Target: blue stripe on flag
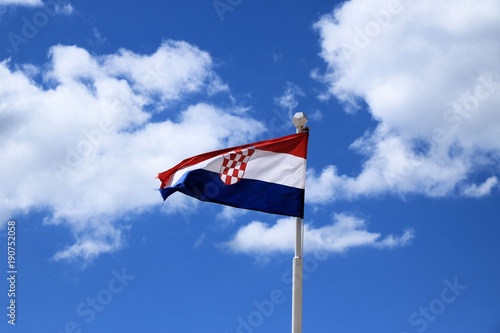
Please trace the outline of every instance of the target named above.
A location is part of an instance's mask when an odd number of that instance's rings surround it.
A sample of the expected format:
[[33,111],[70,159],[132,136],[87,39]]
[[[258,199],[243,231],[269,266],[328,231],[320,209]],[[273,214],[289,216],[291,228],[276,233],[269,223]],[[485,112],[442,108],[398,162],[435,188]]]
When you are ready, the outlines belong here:
[[269,213],[290,216],[294,216],[303,218],[304,202],[304,190],[299,188],[291,187],[257,180],[247,179],[242,179],[238,182],[232,185],[227,185],[223,183],[218,173],[199,169],[188,172],[172,187],[160,189],[163,199],[178,191],[202,201],[218,203],[239,208],[254,210]]

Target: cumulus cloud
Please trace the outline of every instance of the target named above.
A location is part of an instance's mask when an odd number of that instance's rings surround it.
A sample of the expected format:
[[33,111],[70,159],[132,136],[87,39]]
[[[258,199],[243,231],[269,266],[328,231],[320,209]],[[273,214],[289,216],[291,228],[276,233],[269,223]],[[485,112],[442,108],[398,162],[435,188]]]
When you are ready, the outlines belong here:
[[[339,253],[358,247],[391,248],[407,245],[414,237],[414,231],[409,229],[397,236],[389,235],[384,237],[379,233],[367,231],[367,224],[365,220],[348,214],[335,214],[331,224],[315,228],[312,224],[304,224],[304,252]],[[262,222],[254,221],[239,229],[233,238],[224,245],[228,248],[237,253],[253,254],[266,257],[275,253],[293,252],[295,244],[295,218],[284,218],[279,220],[272,226]]]
[[[81,48],[73,46],[56,46],[51,48],[49,64],[42,66],[12,64],[7,60],[0,63],[0,160],[4,161],[0,174],[1,221],[20,213],[40,209],[50,212],[44,222],[70,226],[76,241],[55,255],[55,259],[81,258],[89,260],[102,253],[115,251],[123,246],[125,226],[117,224],[116,220],[123,216],[141,212],[157,204],[161,200],[158,192],[154,191],[159,185],[155,175],[191,155],[255,139],[265,128],[262,124],[252,119],[240,109],[221,109],[207,102],[211,94],[226,91],[226,87],[213,70],[210,56],[205,52],[185,42],[165,41],[153,54],[145,55],[122,49],[115,54],[96,56]],[[187,201],[173,198],[168,206],[170,210],[185,209]],[[170,107],[182,99],[186,106],[173,112]]]
[[308,169],[306,175],[306,179],[307,189],[305,192],[305,198],[306,202],[314,204],[327,202],[332,201],[335,197],[335,191],[337,190],[339,183],[339,178],[336,171],[335,167],[331,166],[327,166],[318,176],[313,169]]
[[212,61],[209,54],[185,42],[172,42],[164,44],[162,48],[150,56],[141,56],[124,49],[119,50],[118,54],[105,59],[104,65],[111,75],[124,75],[136,90],[143,94],[157,94],[163,101],[176,100],[187,94],[199,91],[202,85],[212,93],[216,93],[228,89],[211,70]]
[[[321,55],[328,67],[322,75],[315,69],[314,76],[324,81],[328,88],[326,98],[334,96],[345,103],[347,112],[359,111],[361,99],[367,103],[367,110],[378,122],[377,128],[355,141],[351,147],[365,157],[365,161],[359,175],[352,177],[334,174],[332,167],[326,169],[317,177],[328,177],[330,184],[337,186],[335,192],[347,197],[388,192],[399,193],[417,193],[432,196],[459,194],[476,196],[488,195],[493,188],[491,179],[482,186],[473,183],[470,176],[479,170],[499,171],[500,143],[498,139],[500,94],[500,45],[497,40],[500,30],[500,2],[493,0],[483,0],[480,4],[471,0],[441,1],[424,0],[420,1],[394,0],[383,2],[372,0],[352,0],[343,4],[331,13],[324,16],[314,25],[321,37]],[[336,194],[323,186],[324,201],[333,200]],[[314,202],[322,199],[311,197]]]

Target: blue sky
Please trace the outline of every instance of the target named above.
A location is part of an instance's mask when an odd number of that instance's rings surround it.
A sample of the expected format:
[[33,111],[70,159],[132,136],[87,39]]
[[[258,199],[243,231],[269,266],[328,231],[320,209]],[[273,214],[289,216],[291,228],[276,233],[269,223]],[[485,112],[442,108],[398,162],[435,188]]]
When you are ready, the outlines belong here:
[[[5,278],[0,284],[0,299],[4,309],[1,331],[24,332],[194,332],[247,333],[290,331],[291,296],[290,283],[294,238],[294,219],[219,206],[176,194],[163,204],[155,175],[194,154],[294,133],[291,117],[297,110],[309,115],[310,134],[306,184],[303,332],[412,332],[500,333],[500,256],[499,239],[500,106],[500,4],[496,1],[368,0],[275,2],[238,0],[165,2],[29,0],[0,0],[0,181],[0,240]],[[9,220],[16,222],[16,296],[9,296],[7,249]],[[16,326],[8,324],[7,307],[13,298],[16,303]]]

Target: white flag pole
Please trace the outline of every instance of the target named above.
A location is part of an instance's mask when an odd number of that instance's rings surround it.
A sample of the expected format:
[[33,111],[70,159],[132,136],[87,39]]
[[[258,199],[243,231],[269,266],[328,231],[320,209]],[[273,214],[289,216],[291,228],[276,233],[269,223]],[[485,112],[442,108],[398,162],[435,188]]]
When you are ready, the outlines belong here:
[[[302,333],[302,308],[303,262],[303,219],[298,217],[296,219],[296,230],[295,253],[293,260],[292,287],[292,333]],[[300,133],[304,131],[304,127],[307,122],[307,118],[303,112],[296,112],[292,120],[292,121],[296,128],[296,133]]]

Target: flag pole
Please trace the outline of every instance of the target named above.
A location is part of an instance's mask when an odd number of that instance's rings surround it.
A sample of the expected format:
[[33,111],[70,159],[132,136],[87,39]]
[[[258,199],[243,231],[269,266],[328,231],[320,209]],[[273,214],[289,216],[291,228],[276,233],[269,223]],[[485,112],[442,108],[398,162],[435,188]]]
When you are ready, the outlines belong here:
[[[302,333],[302,314],[303,266],[303,219],[299,217],[296,217],[296,230],[295,251],[295,255],[293,259],[292,288],[292,333]],[[298,112],[293,116],[292,121],[296,128],[296,133],[302,133],[305,129],[304,127],[307,122],[307,118],[304,113]]]

